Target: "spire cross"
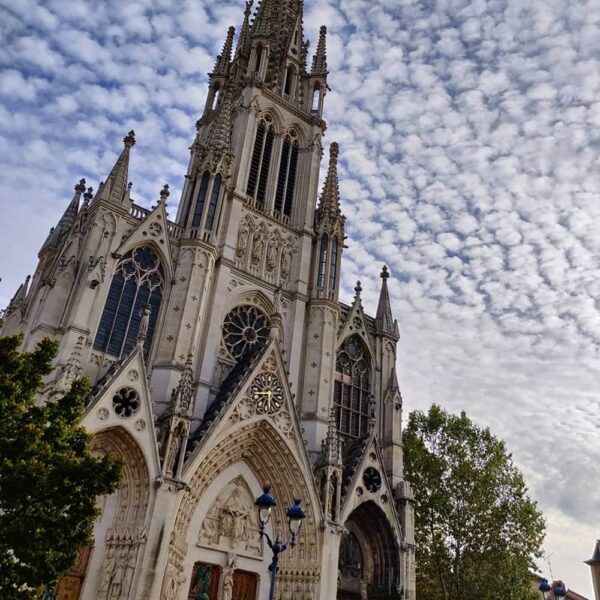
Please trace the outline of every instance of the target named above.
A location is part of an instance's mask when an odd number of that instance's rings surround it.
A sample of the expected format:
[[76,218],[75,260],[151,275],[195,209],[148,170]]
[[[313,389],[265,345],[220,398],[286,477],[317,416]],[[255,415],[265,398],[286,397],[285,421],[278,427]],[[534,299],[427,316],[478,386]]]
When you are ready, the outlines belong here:
[[388,269],[386,265],[384,265],[382,269],[381,276],[380,274],[381,279],[387,280],[389,277],[389,273]]
[[123,139],[124,146],[127,148],[131,148],[132,147],[136,144],[135,133],[132,129]]
[[85,192],[86,186],[85,188],[86,181],[83,177],[76,185],[74,189],[77,194],[81,194]]

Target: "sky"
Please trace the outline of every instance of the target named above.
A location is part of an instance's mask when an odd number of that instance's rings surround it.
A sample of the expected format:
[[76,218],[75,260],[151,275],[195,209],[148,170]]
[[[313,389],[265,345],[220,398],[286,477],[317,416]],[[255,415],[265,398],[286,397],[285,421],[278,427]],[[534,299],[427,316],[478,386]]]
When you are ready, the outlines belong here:
[[[314,50],[320,24],[327,24],[331,92],[326,96],[327,142],[339,141],[342,203],[349,238],[343,260],[343,298],[351,300],[356,279],[362,281],[365,308],[375,311],[382,263],[391,269],[390,292],[402,335],[398,368],[405,410],[426,410],[433,401],[453,412],[463,411],[505,441],[548,520],[547,559],[540,564],[546,577],[563,578],[569,587],[592,598],[591,582],[585,564],[600,533],[600,163],[600,0],[306,0],[305,28]],[[26,274],[34,272],[38,248],[72,196],[74,184],[83,176],[94,189],[107,175],[130,128],[138,134],[130,171],[135,201],[150,207],[165,182],[171,186],[170,213],[174,216],[196,122],[203,108],[207,78],[229,26],[241,24],[242,0],[0,0],[0,206],[3,226],[0,241],[0,306],[5,306]]]

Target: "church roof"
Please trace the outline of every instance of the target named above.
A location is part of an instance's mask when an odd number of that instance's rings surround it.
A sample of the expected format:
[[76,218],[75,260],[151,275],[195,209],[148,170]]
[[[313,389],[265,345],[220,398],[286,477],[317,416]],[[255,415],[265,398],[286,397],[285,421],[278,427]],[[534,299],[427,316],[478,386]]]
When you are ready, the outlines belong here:
[[355,439],[343,445],[342,460],[343,464],[342,481],[342,500],[344,500],[352,484],[356,472],[359,467],[367,446],[371,437],[367,435],[360,438]]
[[232,369],[223,382],[214,400],[208,407],[205,413],[201,424],[191,438],[191,442],[200,440],[212,425],[218,420],[234,397],[239,386],[261,357],[269,345],[266,345],[250,352],[241,358],[238,362]]

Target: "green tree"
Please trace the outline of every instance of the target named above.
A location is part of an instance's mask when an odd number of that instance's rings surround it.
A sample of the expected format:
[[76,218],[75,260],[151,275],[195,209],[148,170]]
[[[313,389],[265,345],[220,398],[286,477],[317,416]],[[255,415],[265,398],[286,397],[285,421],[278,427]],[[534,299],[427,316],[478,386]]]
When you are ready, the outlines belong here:
[[121,464],[111,457],[94,458],[89,453],[90,436],[79,424],[83,411],[85,399],[89,396],[89,385],[86,380],[77,380],[63,397],[41,404],[34,398],[43,378],[52,371],[52,363],[57,351],[57,342],[43,339],[32,353],[20,353],[18,349],[21,341],[19,337],[0,338],[0,599],[10,600],[34,598],[40,587],[54,582],[74,564],[78,550],[89,542],[97,511],[96,496],[113,493],[120,479]]
[[523,476],[514,465],[504,443],[493,436],[488,429],[479,428],[463,413],[453,416],[434,404],[427,414],[417,411],[411,413],[403,435],[405,458],[405,476],[413,487],[416,501],[417,583],[418,597],[427,600],[489,600],[501,598],[523,600],[537,597],[532,595],[530,570],[534,568],[535,559],[541,556],[541,547],[545,534],[545,522],[535,502],[529,499]]

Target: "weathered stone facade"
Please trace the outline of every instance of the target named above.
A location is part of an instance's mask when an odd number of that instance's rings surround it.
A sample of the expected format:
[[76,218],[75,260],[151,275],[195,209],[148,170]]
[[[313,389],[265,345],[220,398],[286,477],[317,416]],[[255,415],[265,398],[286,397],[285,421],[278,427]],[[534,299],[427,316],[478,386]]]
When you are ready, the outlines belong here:
[[152,211],[133,203],[127,170],[136,135],[130,131],[111,173],[95,194],[81,181],[63,217],[42,246],[36,273],[19,289],[7,310],[2,336],[22,332],[26,350],[48,335],[61,341],[56,373],[43,392],[47,398],[64,391],[77,376],[87,375],[96,383],[82,422],[94,435],[94,451],[119,454],[126,465],[123,485],[113,496],[102,499],[92,545],[60,585],[64,598],[182,600],[195,595],[202,573],[211,598],[268,597],[270,551],[259,538],[254,501],[267,481],[279,502],[269,528],[285,531],[285,509],[300,497],[307,515],[297,546],[281,555],[277,598],[292,599],[367,598],[376,593],[398,591],[407,600],[415,599],[413,505],[410,486],[403,480],[401,434],[402,401],[395,372],[398,329],[391,312],[385,267],[376,317],[364,314],[359,284],[351,307],[338,300],[344,238],[337,174],[338,145],[331,144],[327,177],[319,196],[318,183],[325,123],[322,116],[327,87],[326,31],[323,27],[310,70],[302,28],[301,0],[263,0],[253,15],[248,2],[235,49],[232,29],[211,75],[206,107],[199,121],[176,220],[167,220],[168,186],[161,191]]

